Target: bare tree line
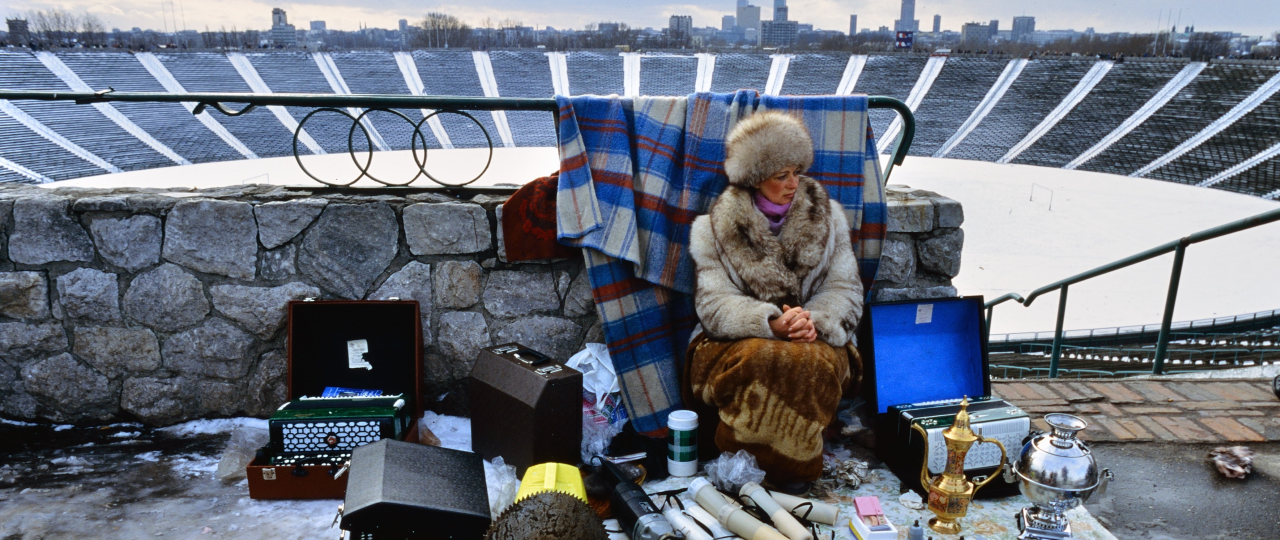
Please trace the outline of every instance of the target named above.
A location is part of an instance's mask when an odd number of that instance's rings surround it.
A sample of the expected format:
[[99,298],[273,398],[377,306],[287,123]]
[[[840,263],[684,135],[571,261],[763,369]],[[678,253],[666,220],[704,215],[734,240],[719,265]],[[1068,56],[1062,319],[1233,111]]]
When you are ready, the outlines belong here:
[[27,38],[36,44],[47,46],[71,46],[78,45],[96,47],[107,46],[107,32],[104,24],[96,15],[86,12],[79,14],[65,10],[55,8],[48,10],[32,10],[22,15],[27,21],[30,34]]

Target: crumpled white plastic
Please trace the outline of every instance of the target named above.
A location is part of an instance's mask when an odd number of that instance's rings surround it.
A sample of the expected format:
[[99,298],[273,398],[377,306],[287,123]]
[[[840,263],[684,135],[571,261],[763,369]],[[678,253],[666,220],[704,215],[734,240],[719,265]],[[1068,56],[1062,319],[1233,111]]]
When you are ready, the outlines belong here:
[[765,472],[758,467],[756,458],[745,450],[740,450],[736,453],[723,452],[721,456],[705,465],[704,469],[708,476],[711,483],[721,490],[732,493],[736,493],[748,482],[760,483],[765,479]]
[[520,483],[516,475],[516,468],[505,463],[502,457],[498,456],[491,461],[484,461],[484,466],[488,496],[492,518],[496,519],[514,502],[519,489]]
[[594,394],[596,398],[596,403],[602,403],[606,395],[613,393],[620,392],[620,385],[616,374],[606,345],[601,343],[586,343],[585,349],[572,356],[565,365],[583,373],[583,390]]

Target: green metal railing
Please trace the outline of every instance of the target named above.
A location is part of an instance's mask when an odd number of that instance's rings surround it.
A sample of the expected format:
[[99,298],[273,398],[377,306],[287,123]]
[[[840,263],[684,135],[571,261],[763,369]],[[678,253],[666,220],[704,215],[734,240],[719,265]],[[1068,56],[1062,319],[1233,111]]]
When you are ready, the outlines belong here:
[[[299,165],[308,176],[321,183],[335,187],[347,187],[365,177],[387,186],[407,186],[423,175],[446,187],[461,187],[475,181],[487,171],[488,165],[476,178],[461,184],[447,184],[426,173],[426,139],[421,127],[436,114],[456,114],[468,118],[480,128],[489,142],[489,161],[493,155],[492,137],[481,123],[465,111],[544,111],[552,113],[557,131],[560,111],[555,98],[520,98],[398,95],[390,94],[299,94],[118,92],[110,89],[96,92],[29,91],[0,90],[0,100],[72,101],[78,104],[121,102],[149,102],[196,103],[191,112],[197,115],[211,108],[228,116],[241,116],[260,106],[286,106],[316,109],[302,119],[294,133],[293,150]],[[356,179],[346,183],[332,183],[312,175],[302,163],[298,149],[299,134],[310,115],[323,111],[348,117],[352,122],[348,137],[348,150],[361,173]],[[411,145],[420,173],[407,182],[397,183],[384,181],[370,175],[368,171],[373,152],[372,140],[362,122],[366,115],[376,111],[392,114],[408,122],[413,128]],[[895,143],[891,161],[885,168],[884,179],[888,179],[894,165],[901,165],[908,153],[915,134],[915,119],[911,109],[903,102],[892,97],[870,96],[869,108],[895,110],[903,119],[903,128]],[[359,129],[368,143],[368,156],[363,167],[356,155],[355,134]],[[416,121],[394,109],[417,109],[433,111]],[[423,148],[422,160],[418,160],[417,145],[421,140]],[[231,108],[226,104],[243,104],[239,110]],[[347,111],[363,109],[357,116]]]
[[1151,374],[1163,375],[1163,365],[1170,339],[1170,328],[1180,282],[1180,278],[1187,246],[1245,230],[1280,220],[1280,208],[1194,233],[1182,238],[1050,284],[1035,290],[1024,299],[1013,293],[1007,294],[985,304],[987,308],[987,325],[989,330],[993,306],[1012,299],[1028,307],[1037,297],[1055,290],[1059,291],[1059,301],[1049,371],[1049,378],[1057,378],[1064,336],[1063,327],[1069,286],[1096,277],[1172,252],[1175,255]]

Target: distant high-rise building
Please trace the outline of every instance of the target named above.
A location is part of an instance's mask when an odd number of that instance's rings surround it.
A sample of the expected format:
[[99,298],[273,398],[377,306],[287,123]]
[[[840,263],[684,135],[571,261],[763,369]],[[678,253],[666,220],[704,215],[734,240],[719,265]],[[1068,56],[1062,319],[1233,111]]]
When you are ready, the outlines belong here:
[[273,45],[277,47],[292,47],[297,45],[297,32],[294,25],[288,24],[285,10],[278,8],[273,8],[272,13],[272,17],[271,40]]
[[691,16],[683,15],[671,15],[669,22],[669,26],[668,30],[671,37],[681,39],[689,36],[693,26]]
[[751,31],[755,39],[751,36],[747,36],[747,42],[754,42],[758,37],[758,33],[760,30],[760,6],[749,5],[737,7],[736,23],[744,32]]
[[310,30],[317,31],[323,31],[327,30],[326,23],[325,21],[310,21]]
[[398,28],[400,32],[406,32],[408,29],[408,23],[407,19],[400,19],[398,22]]
[[989,38],[993,38],[996,37],[999,31],[999,20],[991,20],[989,24]]
[[722,17],[722,21],[721,30],[726,32],[733,31],[736,26],[736,17],[733,15],[726,15]]
[[853,36],[857,34],[857,23],[858,17],[855,13],[854,15],[850,15],[849,36]]
[[774,6],[773,21],[788,21],[788,8],[786,4],[786,0],[774,0]]
[[975,22],[965,23],[962,27],[961,40],[966,47],[976,47],[985,46],[991,39],[990,25]]
[[894,31],[909,31],[914,32],[919,30],[919,21],[915,19],[915,0],[902,0],[901,4],[900,19],[895,21],[894,26]]
[[795,21],[776,21],[762,21],[759,39],[762,46],[767,47],[789,47],[795,45],[798,32],[798,23]]
[[620,23],[614,22],[600,22],[597,27],[599,33],[609,35],[617,34],[621,31]]
[[737,7],[740,8],[745,7],[749,5],[749,0],[737,0]]
[[272,27],[286,25],[288,24],[286,11],[280,8],[273,8],[272,13]]
[[933,26],[932,30],[933,34],[941,34],[941,14],[935,14],[933,21]]
[[8,39],[9,43],[17,46],[22,45],[27,45],[30,41],[29,28],[28,21],[24,19],[12,18],[14,19],[6,19],[8,31]]
[[1035,18],[1027,16],[1019,16],[1013,18],[1011,33],[1011,41],[1018,42],[1026,42],[1031,40],[1031,37],[1035,30]]

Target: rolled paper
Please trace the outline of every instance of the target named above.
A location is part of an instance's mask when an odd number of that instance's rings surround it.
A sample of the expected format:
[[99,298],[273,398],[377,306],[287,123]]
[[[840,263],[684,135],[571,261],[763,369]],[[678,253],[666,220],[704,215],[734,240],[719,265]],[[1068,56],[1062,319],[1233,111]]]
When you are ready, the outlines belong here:
[[679,508],[666,508],[663,513],[675,528],[684,534],[687,540],[713,540],[712,536],[709,534],[690,517],[682,513]]
[[763,487],[753,482],[747,482],[739,492],[743,495],[749,497],[765,514],[770,516],[777,530],[792,540],[813,540],[813,535],[803,526],[785,509],[774,500]]
[[687,504],[684,511],[689,516],[699,523],[711,530],[714,539],[731,538],[736,536],[721,524],[720,524],[717,519],[705,510],[694,501],[690,499],[686,499]]
[[813,501],[778,492],[769,492],[769,494],[776,502],[795,516],[803,518],[813,522],[835,526],[839,510],[836,506],[817,501]]
[[702,478],[697,478],[690,483],[688,490],[694,494],[695,501],[706,510],[717,517],[718,521],[730,531],[746,540],[789,540],[776,530],[753,517],[738,507],[734,506],[707,481]]

